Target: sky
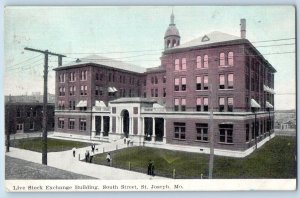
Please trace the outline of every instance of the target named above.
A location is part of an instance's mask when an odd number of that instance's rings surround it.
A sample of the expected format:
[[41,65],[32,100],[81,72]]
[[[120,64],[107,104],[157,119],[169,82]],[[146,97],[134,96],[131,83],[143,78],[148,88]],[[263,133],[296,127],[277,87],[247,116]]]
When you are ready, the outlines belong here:
[[[30,94],[34,92],[43,92],[43,55],[29,51],[25,51],[24,46],[66,55],[67,57],[62,60],[64,64],[92,54],[96,54],[120,60],[144,67],[154,67],[160,65],[160,57],[164,47],[164,34],[170,22],[170,15],[173,9],[175,17],[175,22],[181,36],[181,44],[213,31],[219,31],[238,36],[240,35],[240,19],[244,17],[247,21],[247,37],[273,66],[278,71],[275,75],[275,109],[295,109],[295,75],[295,11],[293,6],[194,6],[188,7],[184,6],[136,7],[111,7],[7,7],[5,11],[4,32],[5,73],[4,78],[4,95]],[[53,68],[57,66],[57,57],[49,57],[49,92],[54,93],[55,83],[54,79],[55,75]],[[287,40],[273,41],[279,39]]]

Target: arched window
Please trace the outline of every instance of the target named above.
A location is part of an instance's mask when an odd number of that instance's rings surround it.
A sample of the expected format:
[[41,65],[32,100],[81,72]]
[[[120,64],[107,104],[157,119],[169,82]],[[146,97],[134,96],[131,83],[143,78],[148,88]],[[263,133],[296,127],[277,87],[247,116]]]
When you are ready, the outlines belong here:
[[182,68],[180,69],[185,70],[186,70],[186,58],[182,58]]
[[233,52],[229,52],[228,55],[228,65],[233,66],[234,64],[233,56]]
[[224,53],[220,53],[220,66],[224,66],[225,64],[225,54]]
[[204,68],[208,68],[208,55],[204,55]]
[[172,43],[172,47],[176,46],[176,40],[174,39]]
[[197,66],[197,68],[201,68],[202,67],[201,60],[201,56],[197,56],[196,60]]

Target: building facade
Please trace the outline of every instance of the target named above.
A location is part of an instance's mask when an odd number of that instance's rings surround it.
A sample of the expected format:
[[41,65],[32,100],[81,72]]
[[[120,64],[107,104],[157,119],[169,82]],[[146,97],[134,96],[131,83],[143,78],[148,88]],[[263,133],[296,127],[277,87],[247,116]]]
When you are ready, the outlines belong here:
[[[42,99],[43,101],[43,96],[39,94],[33,94],[35,95],[12,96],[5,96],[5,133],[14,134],[18,133],[22,133],[41,132],[42,130],[43,106]],[[55,107],[54,102],[54,95],[49,94],[48,97],[49,102],[47,106],[48,115],[47,120],[47,127],[48,131],[54,131],[54,111]]]
[[220,32],[212,32],[184,44],[180,44],[180,34],[174,22],[174,16],[172,12],[171,20],[164,37],[165,49],[162,53],[160,66],[146,69],[104,57],[93,55],[56,68],[56,92],[55,131],[65,134],[87,136],[91,138],[114,139],[129,137],[135,142],[142,143],[150,146],[157,145],[175,145],[203,152],[208,152],[211,141],[219,155],[245,156],[273,136],[274,118],[273,114],[274,96],[274,75],[276,71],[252,44],[246,38],[246,21],[241,19],[241,36],[239,37]]

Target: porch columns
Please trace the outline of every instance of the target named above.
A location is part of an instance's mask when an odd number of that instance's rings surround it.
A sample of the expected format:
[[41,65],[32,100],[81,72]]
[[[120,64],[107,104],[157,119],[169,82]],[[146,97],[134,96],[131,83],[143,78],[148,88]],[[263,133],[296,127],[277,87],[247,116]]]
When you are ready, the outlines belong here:
[[120,117],[120,134],[124,133],[123,132],[123,117]]
[[96,116],[92,115],[92,127],[91,136],[92,138],[95,137],[96,133],[95,121],[95,117]]
[[163,142],[166,143],[166,119],[165,118],[163,119],[164,123],[164,131],[163,138]]
[[155,142],[155,117],[152,117],[153,122],[151,123],[153,124],[152,129],[152,134],[151,141],[154,142]]
[[112,116],[109,116],[109,133],[112,133]]
[[100,137],[102,137],[104,132],[104,116],[101,116],[101,124],[100,133]]

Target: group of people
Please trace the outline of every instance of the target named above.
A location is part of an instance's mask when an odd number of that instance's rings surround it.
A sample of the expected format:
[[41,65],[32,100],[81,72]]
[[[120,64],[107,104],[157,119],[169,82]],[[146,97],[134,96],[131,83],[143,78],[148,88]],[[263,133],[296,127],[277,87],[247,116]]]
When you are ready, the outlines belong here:
[[154,171],[155,167],[154,166],[154,162],[151,160],[150,159],[148,164],[147,171],[148,169],[147,174],[153,176],[155,175]]
[[90,152],[87,150],[85,154],[85,162],[87,162],[92,163],[93,155],[90,155]]

